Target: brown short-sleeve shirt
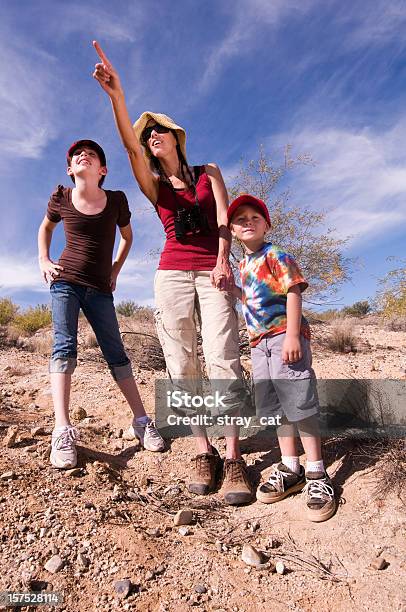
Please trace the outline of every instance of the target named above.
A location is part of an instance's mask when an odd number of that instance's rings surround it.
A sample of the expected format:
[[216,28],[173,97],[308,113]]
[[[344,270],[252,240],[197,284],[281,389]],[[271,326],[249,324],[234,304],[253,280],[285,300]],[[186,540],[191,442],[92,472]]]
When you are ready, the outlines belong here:
[[116,226],[123,227],[129,224],[131,215],[125,194],[121,191],[105,191],[107,199],[105,208],[101,212],[94,215],[89,215],[82,213],[75,208],[72,201],[72,189],[59,185],[50,198],[47,210],[47,216],[50,221],[57,223],[62,220],[66,239],[66,244],[58,263],[65,269],[59,274],[58,279],[94,288],[106,293],[110,293],[110,279],[112,267],[112,260],[116,231]]

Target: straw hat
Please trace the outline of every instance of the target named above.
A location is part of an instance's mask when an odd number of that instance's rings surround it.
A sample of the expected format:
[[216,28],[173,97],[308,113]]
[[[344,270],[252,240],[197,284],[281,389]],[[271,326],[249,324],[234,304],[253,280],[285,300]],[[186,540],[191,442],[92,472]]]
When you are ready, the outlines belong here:
[[[186,134],[185,130],[174,122],[173,119],[166,115],[161,113],[156,113],[147,111],[142,113],[138,120],[134,123],[133,128],[137,138],[141,144],[141,135],[147,124],[151,120],[155,121],[155,122],[176,132],[181,150],[186,160]],[[144,147],[144,155],[148,162],[151,160],[151,153],[148,147]]]

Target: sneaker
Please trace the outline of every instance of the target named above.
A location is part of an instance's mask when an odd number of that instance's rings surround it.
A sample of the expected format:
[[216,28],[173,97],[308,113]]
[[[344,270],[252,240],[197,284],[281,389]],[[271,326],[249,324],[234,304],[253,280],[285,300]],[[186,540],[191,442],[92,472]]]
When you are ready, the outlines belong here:
[[80,438],[78,430],[72,426],[62,426],[64,427],[55,428],[52,433],[50,461],[53,466],[60,469],[70,469],[75,467],[77,463],[77,453],[75,444]]
[[236,505],[249,503],[253,497],[253,492],[249,481],[246,464],[243,459],[226,459],[224,463],[223,477],[223,481],[221,489],[225,502],[230,505]]
[[199,495],[206,495],[215,490],[217,482],[221,473],[222,461],[218,452],[217,449],[212,446],[212,453],[207,453],[199,454],[191,460],[194,462],[194,472],[188,485],[188,490],[192,493]]
[[154,421],[150,420],[147,424],[143,425],[134,420],[128,431],[132,433],[134,437],[133,439],[137,438],[145,449],[154,452],[161,452],[165,450],[165,443],[158,430],[155,425]]
[[267,481],[259,486],[256,493],[257,500],[263,503],[274,503],[279,501],[291,494],[302,490],[305,485],[305,472],[303,466],[300,466],[300,472],[298,475],[282,463],[274,465],[271,473]]
[[322,522],[328,520],[335,513],[336,507],[336,503],[334,491],[331,481],[327,473],[309,472],[306,475],[306,485],[302,493],[304,497],[306,506],[306,515],[309,520],[315,522]]

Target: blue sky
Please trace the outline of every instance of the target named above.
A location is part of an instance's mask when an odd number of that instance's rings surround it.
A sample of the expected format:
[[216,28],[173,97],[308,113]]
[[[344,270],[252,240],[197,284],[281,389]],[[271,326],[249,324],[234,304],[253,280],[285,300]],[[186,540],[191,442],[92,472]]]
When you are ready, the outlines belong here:
[[[392,265],[386,261],[387,256],[404,257],[406,178],[406,3],[388,0],[245,0],[173,1],[58,2],[47,0],[0,1],[0,97],[0,153],[1,191],[0,292],[23,306],[48,302],[48,288],[41,280],[37,266],[36,235],[51,191],[59,183],[69,184],[65,166],[65,152],[73,140],[90,137],[101,143],[107,154],[109,174],[104,187],[126,191],[133,213],[134,245],[118,283],[115,300],[132,299],[141,304],[153,304],[153,277],[158,260],[150,254],[164,243],[160,222],[135,184],[114,127],[108,98],[91,76],[97,58],[90,41],[97,38],[120,73],[134,121],[144,109],[168,113],[187,129],[189,163],[217,162],[227,179],[234,175],[241,158],[253,159],[261,143],[274,159],[281,160],[285,144],[292,144],[294,153],[309,152],[316,164],[291,173],[280,187],[290,190],[292,204],[328,210],[327,223],[336,228],[338,236],[351,236],[345,255],[360,258],[352,279],[338,293],[343,305],[375,295],[376,282]],[[62,227],[56,229],[51,252],[55,259],[63,247]]]

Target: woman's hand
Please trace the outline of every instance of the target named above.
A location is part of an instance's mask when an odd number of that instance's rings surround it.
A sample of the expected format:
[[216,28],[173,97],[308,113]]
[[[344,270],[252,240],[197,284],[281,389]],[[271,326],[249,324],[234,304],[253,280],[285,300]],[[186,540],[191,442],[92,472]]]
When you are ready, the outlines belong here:
[[210,272],[210,276],[211,284],[215,287],[221,291],[231,291],[235,285],[233,273],[230,264],[228,260],[223,259],[217,261],[215,268]]
[[97,41],[93,41],[93,45],[102,62],[95,64],[95,69],[92,76],[97,80],[104,91],[112,98],[123,95],[123,91],[118,73],[110,62]]
[[118,275],[120,271],[120,267],[118,263],[119,262],[114,262],[112,266],[112,270],[110,278],[110,288],[112,292],[114,292],[116,288],[117,281]]
[[302,354],[300,340],[300,336],[296,335],[293,336],[286,334],[283,344],[282,351],[282,360],[284,364],[294,363],[298,361],[302,358]]
[[60,275],[59,270],[63,271],[63,267],[59,265],[54,263],[53,261],[48,258],[43,259],[41,257],[39,260],[39,265],[41,272],[43,278],[46,283],[51,282]]

